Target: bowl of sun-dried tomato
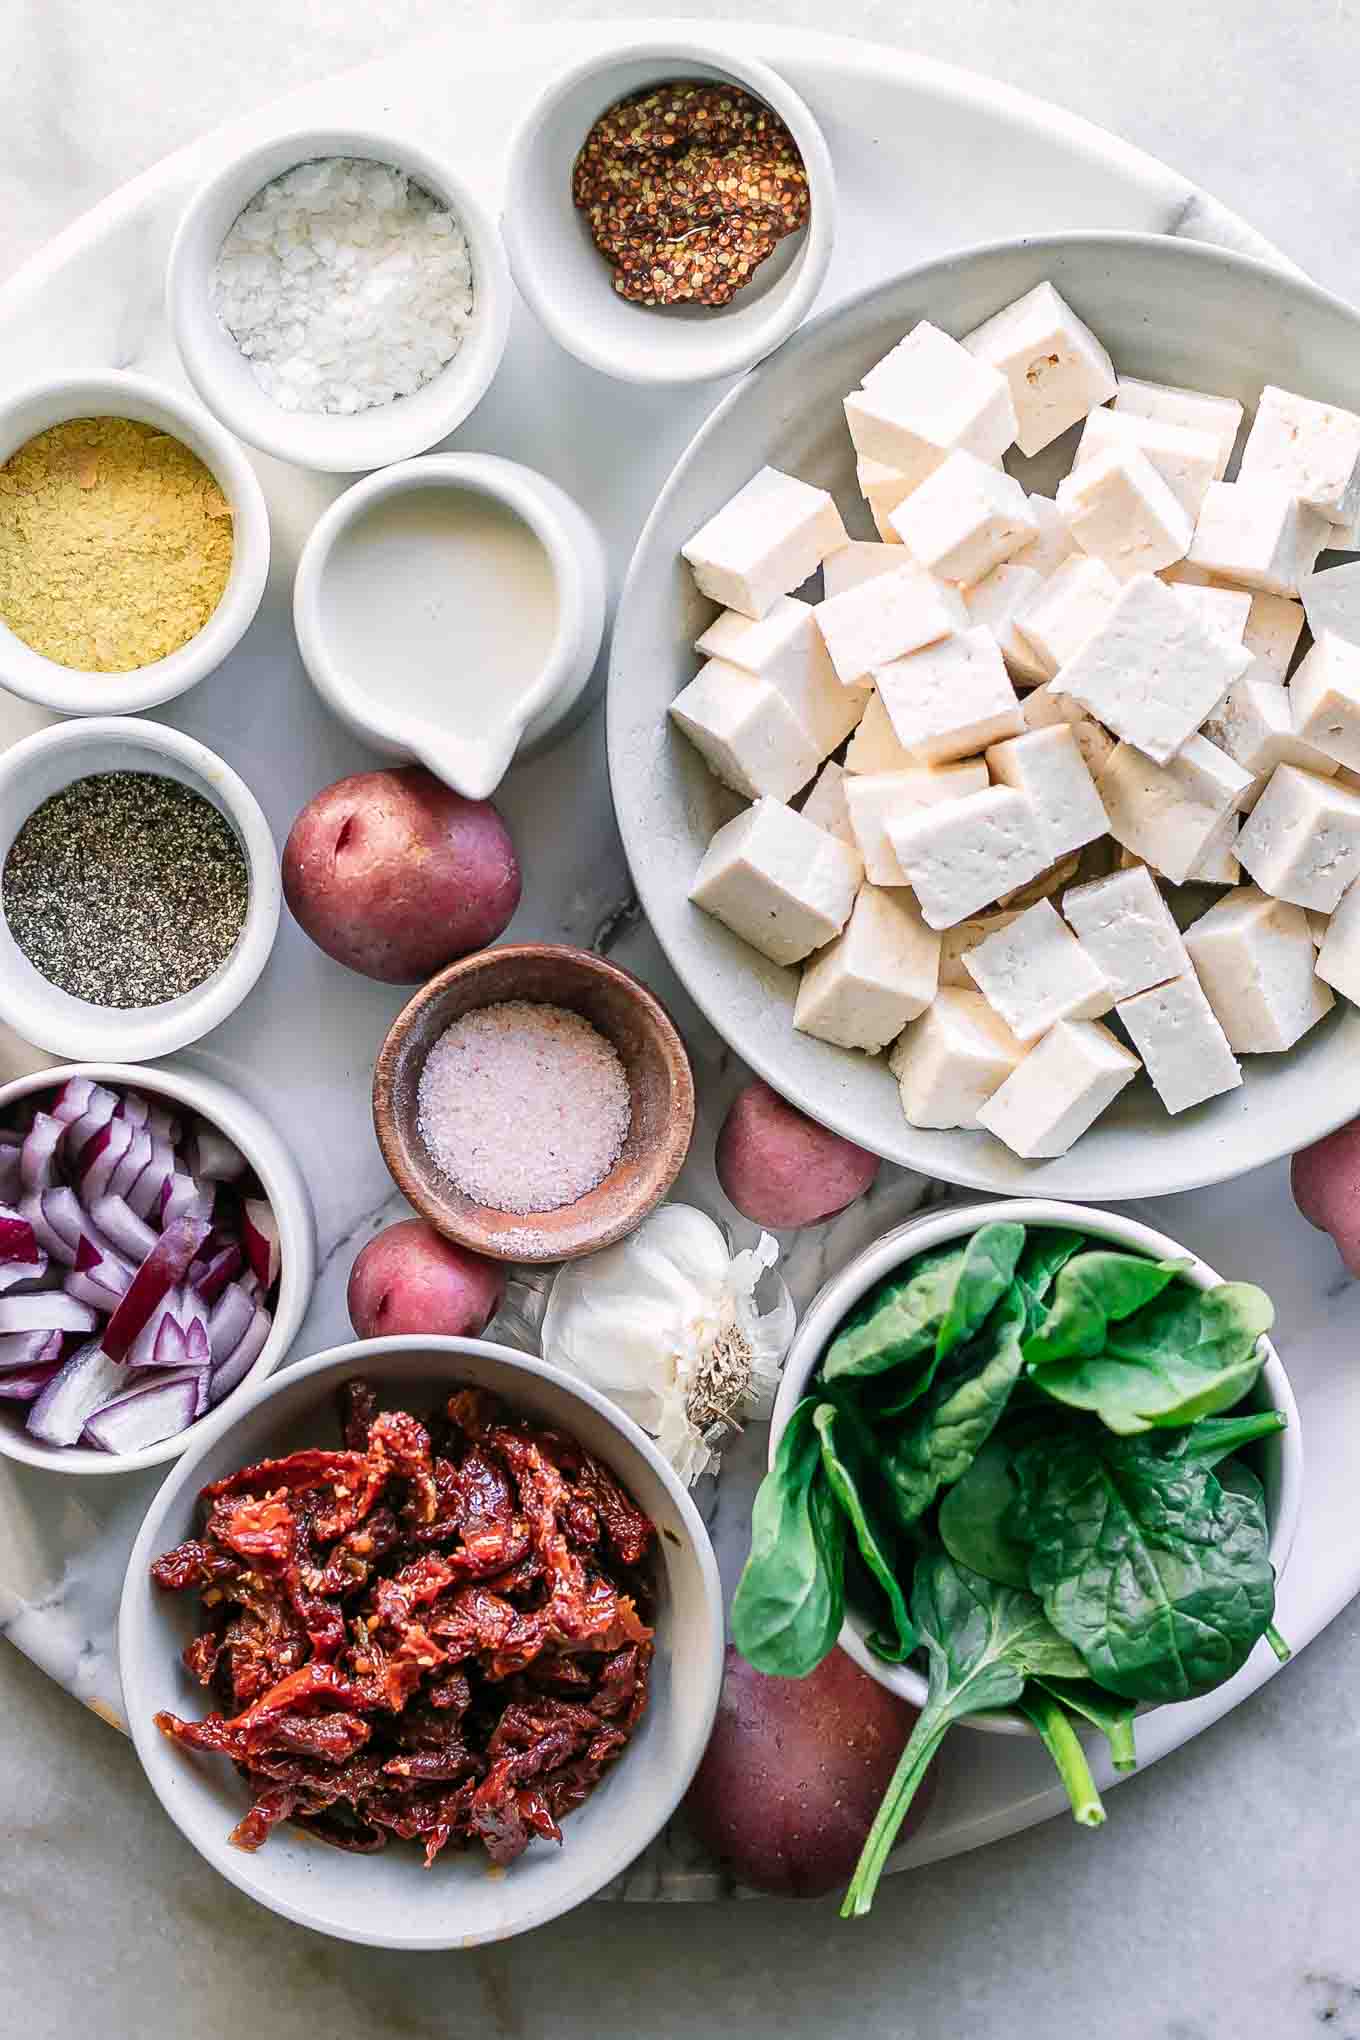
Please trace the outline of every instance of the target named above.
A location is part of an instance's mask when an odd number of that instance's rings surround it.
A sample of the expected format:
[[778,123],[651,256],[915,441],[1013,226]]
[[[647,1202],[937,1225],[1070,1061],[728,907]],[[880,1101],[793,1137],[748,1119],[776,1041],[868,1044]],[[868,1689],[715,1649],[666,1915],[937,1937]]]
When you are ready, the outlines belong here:
[[134,1744],[164,1809],[211,1864],[257,1901],[312,1929],[370,1945],[410,1949],[465,1947],[523,1932],[586,1900],[626,1869],[668,1821],[693,1776],[711,1731],[723,1669],[723,1608],[715,1559],[693,1501],[649,1439],[605,1399],[552,1366],[485,1341],[402,1337],[354,1343],[301,1363],[261,1385],[234,1420],[184,1456],[151,1503],[130,1562],[119,1618],[120,1673]]

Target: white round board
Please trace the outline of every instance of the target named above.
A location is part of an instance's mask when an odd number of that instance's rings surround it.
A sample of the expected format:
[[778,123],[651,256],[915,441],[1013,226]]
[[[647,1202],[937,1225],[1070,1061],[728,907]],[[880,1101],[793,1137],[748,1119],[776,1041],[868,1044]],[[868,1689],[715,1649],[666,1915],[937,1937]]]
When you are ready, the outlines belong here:
[[[823,122],[836,160],[841,205],[836,253],[818,309],[948,248],[991,239],[1087,227],[1184,234],[1273,256],[1245,224],[1169,169],[1065,112],[931,60],[836,37],[731,24],[722,34],[783,71]],[[532,95],[568,61],[620,39],[619,24],[574,22],[471,36],[457,30],[296,94],[170,157],[77,222],[9,284],[0,324],[0,388],[90,366],[133,368],[183,384],[161,305],[169,234],[190,191],[218,166],[288,126],[376,122],[431,141],[496,204],[508,132]],[[356,1249],[402,1207],[380,1160],[368,1113],[371,1061],[403,994],[347,974],[319,954],[286,917],[274,960],[238,1014],[182,1060],[220,1076],[260,1102],[294,1147],[317,1200],[323,1273],[295,1355],[313,1354],[349,1336],[344,1287]],[[1280,1311],[1279,1343],[1303,1409],[1309,1474],[1303,1526],[1282,1596],[1279,1624],[1299,1647],[1360,1590],[1360,1502],[1348,1469],[1349,1441],[1360,1438],[1360,1372],[1349,1363],[1360,1329],[1360,1291],[1345,1285],[1330,1244],[1301,1225],[1279,1165],[1212,1192],[1134,1207],[1226,1272],[1249,1273],[1272,1291]],[[693,1154],[677,1193],[730,1220],[711,1167],[713,1134],[743,1072],[681,992],[635,909],[609,803],[602,717],[594,713],[565,744],[510,774],[498,796],[526,867],[525,899],[512,933],[604,947],[649,979],[680,1021],[694,1058],[701,1102]],[[723,389],[670,393],[613,385],[563,356],[519,306],[501,378],[451,444],[526,460],[573,493],[598,522],[609,549],[613,592],[666,474]],[[126,1560],[157,1474],[77,1482],[0,1462],[0,1629],[69,1692],[121,1727],[113,1625]],[[262,612],[235,655],[164,718],[218,749],[254,788],[280,840],[303,801],[335,777],[377,762],[324,711],[304,675],[293,638],[289,597],[298,551],[315,518],[345,484],[256,458],[273,520],[274,564]],[[929,1823],[893,1861],[899,1869],[974,1847],[1057,1812],[1064,1798],[1042,1753],[1022,1742],[960,1732],[944,1753]],[[785,1273],[800,1305],[860,1246],[941,1192],[922,1178],[886,1167],[873,1193],[832,1225],[785,1241]],[[745,1554],[750,1499],[764,1459],[764,1428],[755,1426],[728,1455],[721,1480],[699,1495],[730,1588]],[[614,1886],[614,1896],[684,1900],[731,1895],[679,1822]],[[1140,1738],[1144,1764],[1198,1732],[1271,1674],[1264,1647],[1238,1679],[1202,1703],[1160,1711]],[[0,696],[0,744],[33,727],[33,712]],[[43,1061],[0,1033],[0,1078]],[[628,33],[662,35],[679,23],[633,23]]]

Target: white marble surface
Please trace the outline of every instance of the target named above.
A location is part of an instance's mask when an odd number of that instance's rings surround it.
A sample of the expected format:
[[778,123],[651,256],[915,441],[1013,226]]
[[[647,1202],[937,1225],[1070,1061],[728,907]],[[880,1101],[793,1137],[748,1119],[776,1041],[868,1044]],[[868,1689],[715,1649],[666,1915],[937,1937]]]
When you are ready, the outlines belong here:
[[[229,1894],[162,1821],[122,1740],[66,1702],[14,1652],[0,1653],[2,1888],[16,1925],[0,1985],[3,2029],[51,2033],[280,2033],[536,2033],[828,2030],[921,2036],[1104,2029],[1116,2037],[1360,2031],[1360,1973],[1352,1930],[1355,1883],[1341,1819],[1357,1770],[1357,1708],[1346,1679],[1360,1659],[1360,1627],[1347,1615],[1289,1673],[1210,1736],[1119,1793],[1110,1829],[1095,1841],[1060,1824],[888,1887],[867,1927],[839,1928],[828,1911],[767,1905],[581,1915],[516,1948],[411,1964],[309,1940]],[[988,67],[1112,122],[1254,214],[1306,268],[1345,289],[1344,208],[1356,209],[1342,89],[1354,26],[1346,7],[1297,7],[1279,27],[1256,0],[1234,10],[1231,56],[1212,7],[1143,9],[1131,51],[1127,21],[1103,6],[1037,48],[1032,13],[990,0],[977,11],[922,11],[909,26],[871,6],[840,23]],[[17,74],[0,80],[0,265],[179,140],[270,96],[458,15],[447,7],[370,5],[359,22],[302,0],[238,4],[226,19],[146,0],[109,7],[44,0],[19,21]],[[296,1109],[314,1176],[332,1186],[321,1225],[333,1258],[308,1334],[311,1349],[342,1332],[341,1291],[351,1249],[381,1217],[385,1183],[351,1109],[366,1085],[366,1056],[397,1000],[339,974],[298,944],[287,977],[325,1024],[342,992],[351,1004],[340,1073],[351,1080],[346,1123],[331,1104],[336,1058]],[[1225,1191],[1164,1206],[1160,1219],[1227,1263],[1250,1235],[1254,1270],[1286,1299],[1310,1368],[1340,1385],[1359,1312],[1324,1244],[1289,1223],[1278,1170]],[[589,940],[625,893],[616,850],[604,828],[579,865],[591,878],[535,915],[531,931]],[[545,769],[598,785],[598,731],[518,778],[507,807],[531,846],[539,837]],[[303,698],[281,685],[279,714],[310,747],[317,785],[356,756]],[[289,789],[271,776],[274,717],[230,735],[282,823]],[[65,1682],[94,1696],[107,1672],[109,1637],[66,1631]],[[843,1255],[874,1221],[870,1210],[799,1249],[798,1288],[810,1292],[823,1254]],[[8,1520],[9,1567],[29,1565],[37,1602],[53,1573],[53,1545],[23,1551]],[[53,1520],[58,1546],[86,1549],[77,1494]],[[708,1138],[733,1077],[705,1085]],[[266,987],[255,1024],[286,1032]],[[138,351],[135,291],[118,344]],[[279,652],[264,633],[255,651],[261,680]],[[999,188],[1008,166],[980,162],[979,176]],[[949,238],[932,214],[927,239]],[[896,1208],[910,1187],[884,1188]]]

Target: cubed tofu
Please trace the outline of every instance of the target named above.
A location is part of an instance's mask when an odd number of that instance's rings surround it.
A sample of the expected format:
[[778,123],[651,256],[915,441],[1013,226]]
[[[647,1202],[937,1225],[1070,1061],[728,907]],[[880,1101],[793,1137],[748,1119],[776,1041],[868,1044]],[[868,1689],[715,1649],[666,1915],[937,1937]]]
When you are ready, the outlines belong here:
[[722,613],[697,642],[696,648],[723,667],[736,666],[770,683],[779,691],[824,758],[840,746],[861,718],[868,700],[867,684],[851,690],[840,684],[815,620],[818,612],[796,597],[782,597],[759,622],[732,611]]
[[941,986],[951,986],[973,991],[977,988],[964,963],[967,954],[990,935],[1011,925],[1025,909],[997,909],[970,918],[941,933],[939,982]]
[[1319,978],[1354,1004],[1360,1005],[1360,884],[1352,884],[1329,919],[1322,921],[1315,915],[1309,914],[1310,930],[1318,950],[1315,967]]
[[1001,564],[965,591],[969,622],[989,630],[997,642],[1014,683],[1034,686],[1053,676],[1056,669],[1016,627],[1016,615],[1035,600],[1043,584],[1038,571],[1008,563]]
[[1316,954],[1304,910],[1269,897],[1254,886],[1245,886],[1215,904],[1185,931],[1184,940],[1205,994],[1232,1050],[1238,1054],[1286,1051],[1332,1008],[1332,994],[1315,973]]
[[1130,580],[1091,638],[1059,672],[1060,689],[1111,730],[1159,764],[1167,764],[1222,702],[1232,684],[1250,666],[1252,656],[1203,623],[1184,600],[1182,592],[1145,573]]
[[1242,1085],[1242,1072],[1199,981],[1192,972],[1119,1002],[1116,1009],[1164,1106],[1173,1115]]
[[1189,872],[1187,882],[1226,886],[1238,885],[1241,874],[1236,854],[1236,845],[1242,824],[1240,814],[1228,813],[1217,826],[1200,858]]
[[671,703],[670,715],[722,783],[749,799],[767,796],[777,801],[787,800],[810,780],[824,755],[779,690],[769,682],[723,662],[711,660]]
[[1118,410],[1098,409],[1088,417],[1073,462],[1074,469],[1103,454],[1131,449],[1142,452],[1175,496],[1188,516],[1194,521],[1216,471],[1219,444],[1212,434]]
[[1032,457],[1114,394],[1118,382],[1104,346],[1049,282],[1043,282],[963,337],[964,347],[1002,372],[1009,385],[1016,415],[1015,439],[1024,455]]
[[1242,642],[1264,668],[1283,684],[1303,629],[1305,614],[1303,604],[1289,597],[1254,592]]
[[1204,586],[1185,584],[1176,587],[1178,598],[1190,607],[1205,626],[1228,638],[1234,644],[1243,646],[1253,601],[1259,599],[1276,599],[1253,597],[1250,591],[1224,588],[1213,585]]
[[845,758],[846,773],[852,775],[905,770],[920,766],[922,762],[904,747],[897,738],[880,695],[873,691],[864,714],[851,739]]
[[968,626],[968,610],[958,589],[907,561],[896,574],[874,578],[822,602],[812,611],[837,678],[846,686],[861,685],[872,669]]
[[1311,572],[1329,528],[1325,519],[1275,482],[1214,482],[1205,497],[1188,555],[1190,562],[1243,587],[1284,596],[1297,595],[1302,580]]
[[1195,528],[1191,519],[1146,456],[1134,448],[1110,450],[1087,461],[1060,482],[1056,500],[1078,545],[1086,553],[1101,560],[1120,581],[1157,570],[1185,557]]
[[1255,676],[1256,666],[1236,682],[1217,711],[1203,725],[1203,735],[1251,775],[1256,784],[1241,805],[1249,813],[1276,767],[1287,762],[1329,778],[1336,773],[1338,764],[1296,733],[1289,689]]
[[901,573],[904,565],[903,549],[899,546],[890,546],[878,541],[853,540],[830,556],[823,564],[823,580],[825,597],[829,601],[881,575]]
[[1096,783],[1114,839],[1177,884],[1184,883],[1210,847],[1211,839],[1226,813],[1236,811],[1253,786],[1251,776],[1198,735],[1166,766],[1159,766],[1134,746],[1121,741],[1098,776]]
[[690,900],[777,965],[794,965],[835,938],[848,920],[860,882],[860,859],[849,847],[776,800],[762,799],[719,829],[711,839],[690,893]]
[[903,1033],[890,1054],[890,1068],[897,1079],[905,1118],[914,1127],[940,1129],[975,1127],[979,1111],[1020,1062],[1026,1051],[978,992],[943,986],[929,1006]]
[[992,933],[964,956],[964,966],[979,990],[1019,1040],[1031,1044],[1061,1020],[1100,1018],[1115,1004],[1110,985],[1088,950],[1084,949],[1047,898],[1030,907],[1005,929]]
[[870,881],[875,885],[903,887],[909,882],[899,863],[887,833],[886,820],[891,814],[905,818],[922,808],[985,790],[989,784],[988,767],[980,760],[937,767],[917,767],[882,773],[852,775],[846,782],[845,792],[853,833]]
[[1333,524],[1330,529],[1323,550],[1332,553],[1360,553],[1360,515],[1347,524]]
[[986,757],[994,782],[1018,790],[1034,809],[1049,857],[1054,861],[1094,841],[1107,832],[1108,821],[1093,779],[1083,758],[1072,727],[1064,722],[1003,741],[987,750]]
[[996,642],[985,628],[970,628],[874,670],[873,678],[899,743],[928,764],[941,764],[975,754],[991,743],[1024,730],[1019,703]]
[[1097,1019],[1058,1022],[1030,1052],[980,1110],[977,1122],[1022,1158],[1036,1160],[1061,1156],[1088,1130],[1139,1071],[1139,1060]]
[[1117,600],[1121,585],[1108,568],[1099,561],[1077,553],[1058,567],[1016,617],[1016,627],[1054,675],[1071,660],[1095,632]]
[[937,992],[940,937],[924,925],[914,899],[908,893],[885,891],[871,884],[861,888],[843,934],[805,964],[795,1005],[793,1025],[800,1031],[842,1047],[876,1053],[901,1033],[904,1027],[928,1007]]
[[1038,876],[1049,863],[1036,815],[1024,798],[1009,787],[992,788],[900,819],[888,816],[888,833],[901,866],[916,893],[928,925],[942,931],[999,900],[1002,895]]
[[1000,459],[1015,437],[1015,414],[1006,378],[928,322],[923,321],[864,377],[862,389],[845,400],[846,419],[857,454],[899,470],[913,490],[953,451],[961,449],[989,462]]
[[1308,576],[1302,585],[1303,606],[1314,639],[1328,632],[1354,644],[1360,644],[1360,560]]
[[1033,878],[1000,895],[997,904],[999,909],[1023,911],[1042,900],[1054,898],[1075,880],[1080,866],[1081,853],[1074,852],[1047,866]]
[[1334,524],[1347,525],[1360,514],[1360,415],[1268,385],[1263,390],[1242,456],[1238,475],[1243,482],[1259,481],[1281,485]]
[[889,522],[915,561],[951,583],[972,584],[1038,536],[1038,523],[1030,511],[1025,490],[1012,477],[961,449],[949,456],[891,515]]
[[1289,764],[1278,767],[1239,836],[1237,851],[1240,862],[1263,891],[1278,899],[1329,913],[1335,910],[1344,892],[1360,872],[1360,794]]
[[802,806],[801,812],[804,818],[848,845],[859,854],[845,793],[846,775],[842,766],[833,759],[824,765]]
[[1229,464],[1244,413],[1242,405],[1231,398],[1120,376],[1114,403],[1117,411],[1211,434],[1217,447],[1215,479],[1222,480]]
[[765,466],[681,548],[701,592],[723,606],[759,620],[781,596],[801,586],[829,555],[849,541],[841,517],[829,493],[773,468]]
[[1321,950],[1334,917],[1314,909],[1303,909],[1315,950]]
[[1060,510],[1052,498],[1032,492],[1028,499],[1029,510],[1038,527],[1038,536],[1012,556],[1012,564],[1031,569],[1046,579],[1078,550]]
[[1056,689],[1056,684],[1051,682],[1026,694],[1022,701],[1022,710],[1028,730],[1039,730],[1064,725],[1071,729],[1080,754],[1093,778],[1097,777],[1116,747],[1117,740],[1073,701]]
[[881,542],[896,547],[901,543],[888,521],[891,514],[916,485],[916,481],[896,468],[877,460],[861,457],[856,462],[857,480],[863,497],[869,507]]
[[1190,971],[1190,960],[1171,912],[1147,866],[1141,864],[1067,890],[1062,901],[1063,912],[1080,941],[1109,982],[1116,1000],[1128,998]]

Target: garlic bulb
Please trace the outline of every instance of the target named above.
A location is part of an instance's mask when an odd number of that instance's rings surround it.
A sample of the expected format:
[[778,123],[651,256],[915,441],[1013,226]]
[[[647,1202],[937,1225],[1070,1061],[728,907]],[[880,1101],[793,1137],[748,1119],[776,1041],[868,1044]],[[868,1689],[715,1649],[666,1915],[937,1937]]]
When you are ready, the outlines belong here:
[[723,1230],[693,1206],[670,1204],[660,1207],[620,1244],[560,1268],[540,1327],[543,1358],[580,1376],[612,1400],[650,1434],[683,1479],[690,1484],[718,1460],[714,1448],[741,1415],[768,1414],[795,1323],[794,1307],[780,1279],[772,1309],[762,1314],[755,1301],[756,1288],[778,1259],[778,1245],[763,1232],[754,1248],[733,1255]]

